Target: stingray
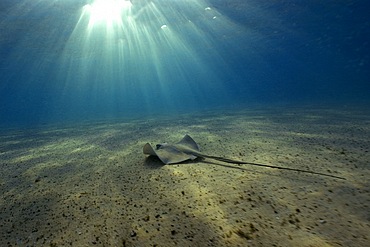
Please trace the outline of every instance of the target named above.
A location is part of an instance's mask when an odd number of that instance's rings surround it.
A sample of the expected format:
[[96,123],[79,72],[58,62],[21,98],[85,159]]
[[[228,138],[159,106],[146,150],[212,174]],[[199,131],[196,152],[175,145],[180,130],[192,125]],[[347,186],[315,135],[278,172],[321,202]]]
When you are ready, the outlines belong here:
[[305,170],[277,166],[260,164],[233,160],[221,157],[207,155],[200,153],[198,146],[194,140],[188,135],[185,135],[182,140],[175,144],[164,143],[162,144],[157,144],[155,149],[148,143],[144,144],[143,153],[147,155],[153,156],[157,156],[164,164],[174,164],[182,162],[188,160],[193,160],[199,157],[212,159],[217,160],[223,162],[234,164],[244,164],[272,168],[286,170],[308,173],[341,179],[345,179],[345,178],[327,174]]

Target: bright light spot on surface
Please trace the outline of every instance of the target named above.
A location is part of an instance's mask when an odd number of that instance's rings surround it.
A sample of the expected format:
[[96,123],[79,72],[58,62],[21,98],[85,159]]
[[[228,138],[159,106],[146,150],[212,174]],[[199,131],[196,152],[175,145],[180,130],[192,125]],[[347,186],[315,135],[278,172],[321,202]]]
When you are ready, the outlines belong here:
[[85,5],[85,9],[90,11],[90,21],[89,26],[91,27],[95,22],[100,21],[106,21],[108,22],[117,21],[121,18],[121,14],[122,10],[131,7],[131,3],[130,1],[122,0],[98,0],[91,5]]
[[166,25],[162,25],[161,28],[163,29],[167,27]]

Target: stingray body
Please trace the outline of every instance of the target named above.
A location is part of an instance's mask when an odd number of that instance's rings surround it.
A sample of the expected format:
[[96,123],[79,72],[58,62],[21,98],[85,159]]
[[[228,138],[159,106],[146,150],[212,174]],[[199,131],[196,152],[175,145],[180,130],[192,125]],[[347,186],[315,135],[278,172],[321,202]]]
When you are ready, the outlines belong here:
[[185,137],[179,142],[175,144],[171,144],[167,143],[159,144],[156,145],[156,149],[153,149],[149,143],[146,143],[143,150],[144,154],[156,156],[165,164],[170,164],[179,163],[190,159],[193,160],[197,158],[198,156],[202,157],[199,151],[199,149],[196,143],[189,135],[185,135]]
[[157,144],[155,149],[148,143],[144,144],[143,153],[147,155],[157,156],[164,164],[173,164],[182,162],[190,159],[193,160],[199,157],[208,158],[228,163],[237,164],[245,164],[257,166],[288,170],[308,173],[330,177],[341,179],[345,179],[345,178],[327,174],[310,171],[298,169],[268,165],[246,162],[233,160],[221,157],[205,155],[200,152],[197,144],[189,135],[185,135],[183,139],[179,142],[175,144],[164,143],[162,144]]

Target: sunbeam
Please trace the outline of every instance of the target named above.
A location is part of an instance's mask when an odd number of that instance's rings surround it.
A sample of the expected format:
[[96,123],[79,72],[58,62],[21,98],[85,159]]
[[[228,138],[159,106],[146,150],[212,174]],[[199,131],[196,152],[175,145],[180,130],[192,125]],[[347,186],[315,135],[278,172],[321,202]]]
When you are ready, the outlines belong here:
[[106,25],[111,25],[113,21],[114,22],[120,23],[121,21],[121,15],[122,11],[124,11],[129,10],[131,6],[131,2],[126,0],[97,0],[97,1],[92,4],[93,5],[88,4],[83,7],[88,11],[90,15],[89,28],[92,28],[96,22],[100,21],[104,21],[108,24]]
[[[215,39],[225,39],[225,35],[233,32],[241,28],[222,15],[202,0],[182,1],[173,1],[167,5],[157,1],[140,1],[133,2],[118,0],[99,0],[92,4],[84,6],[79,20],[66,46],[61,71],[68,71],[68,78],[65,82],[65,91],[70,92],[72,88],[78,87],[83,89],[83,94],[96,95],[91,98],[108,98],[119,103],[114,105],[125,105],[125,109],[141,96],[146,109],[150,111],[155,108],[151,102],[159,100],[165,102],[165,107],[175,108],[200,106],[204,101],[222,97],[224,93],[222,81],[216,77],[220,67],[225,72],[229,70],[219,53],[219,49],[215,45]],[[217,61],[217,68],[208,61]],[[81,87],[75,85],[82,82]],[[200,99],[197,95],[204,95]]]

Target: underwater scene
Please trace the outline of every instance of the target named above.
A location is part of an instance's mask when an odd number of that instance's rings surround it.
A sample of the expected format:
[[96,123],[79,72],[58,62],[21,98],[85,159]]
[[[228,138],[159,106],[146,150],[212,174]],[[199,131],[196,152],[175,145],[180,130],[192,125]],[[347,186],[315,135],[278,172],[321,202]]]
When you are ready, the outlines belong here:
[[0,246],[304,246],[311,247],[370,246],[370,30],[370,1],[360,0],[125,0],[0,0]]

